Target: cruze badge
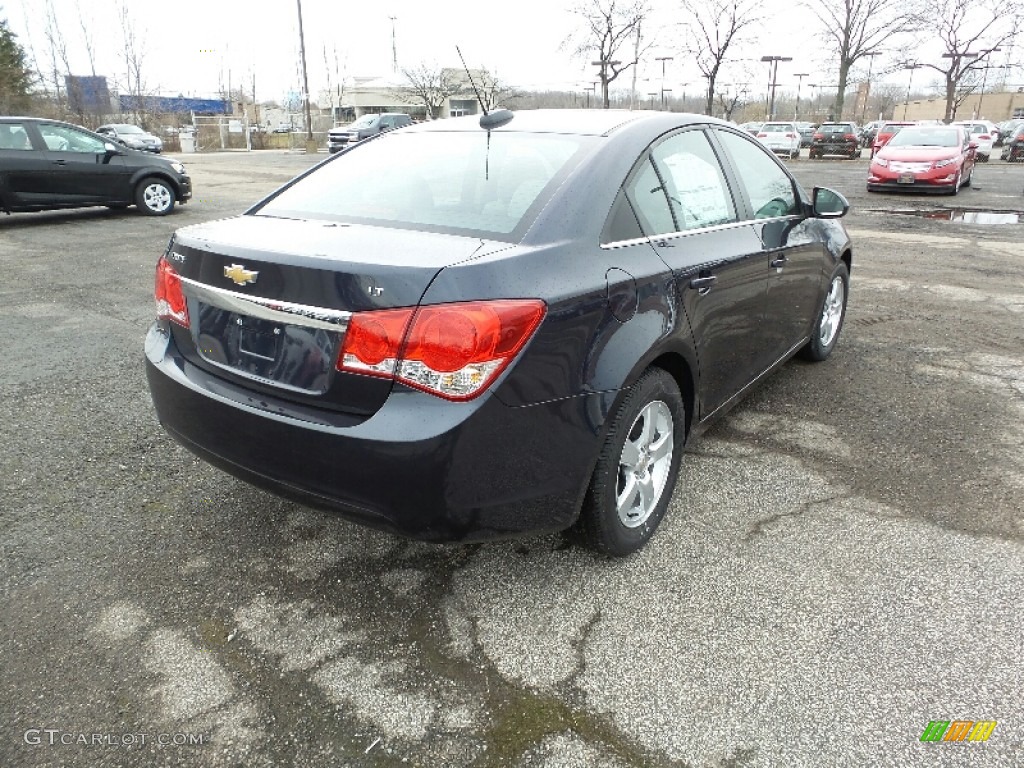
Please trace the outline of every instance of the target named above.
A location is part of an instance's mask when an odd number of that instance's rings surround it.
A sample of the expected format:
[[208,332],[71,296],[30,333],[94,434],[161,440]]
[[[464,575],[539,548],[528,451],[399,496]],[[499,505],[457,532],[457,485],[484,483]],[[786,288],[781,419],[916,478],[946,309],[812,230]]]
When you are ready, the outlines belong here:
[[245,269],[242,265],[233,264],[224,268],[224,276],[230,279],[237,284],[242,286],[256,282],[259,272]]

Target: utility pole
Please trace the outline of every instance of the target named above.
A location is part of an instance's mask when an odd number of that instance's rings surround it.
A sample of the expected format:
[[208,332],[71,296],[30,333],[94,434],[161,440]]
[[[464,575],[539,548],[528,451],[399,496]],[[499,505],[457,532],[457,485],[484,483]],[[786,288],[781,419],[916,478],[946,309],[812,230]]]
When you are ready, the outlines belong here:
[[297,0],[300,46],[301,66],[302,70],[304,94],[304,107],[307,135],[307,144],[306,148],[307,152],[315,152],[317,148],[313,139],[307,70],[303,28],[301,0]]
[[860,122],[863,124],[866,116],[867,105],[871,90],[871,81],[874,56],[880,55],[881,51],[874,51],[865,54],[865,56],[869,57],[869,68],[867,80],[867,88],[865,92],[863,105]]
[[395,16],[389,16],[392,28],[392,41],[393,63],[393,73],[398,74],[397,56],[396,35],[395,24],[397,17]]
[[780,61],[788,62],[792,61],[792,57],[770,55],[761,57],[761,62],[769,62],[769,82],[766,120],[770,121],[774,119],[775,94],[777,82],[777,66]]
[[802,79],[807,76],[809,76],[809,73],[795,73],[795,76],[798,77],[798,89],[794,117],[794,121],[799,121],[800,102],[802,83]]
[[675,58],[671,56],[662,56],[660,57],[655,57],[655,61],[660,61],[662,66],[661,91],[661,105],[663,111],[666,105],[665,100],[665,87],[666,65],[667,61],[671,61]]

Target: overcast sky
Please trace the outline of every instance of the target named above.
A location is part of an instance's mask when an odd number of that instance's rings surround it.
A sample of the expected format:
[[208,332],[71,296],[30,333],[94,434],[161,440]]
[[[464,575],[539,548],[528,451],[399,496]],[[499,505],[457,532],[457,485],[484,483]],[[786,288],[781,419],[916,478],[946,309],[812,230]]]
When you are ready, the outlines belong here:
[[[302,0],[309,87],[314,98],[339,73],[344,76],[384,76],[392,74],[392,19],[399,67],[413,67],[421,63],[458,66],[457,44],[471,67],[487,68],[503,82],[524,89],[548,90],[581,89],[595,77],[596,68],[576,58],[563,42],[581,23],[570,11],[572,0],[517,0],[472,4],[447,0],[379,0],[359,3],[334,0]],[[139,37],[145,42],[145,85],[163,95],[215,96],[228,82],[251,93],[253,76],[258,100],[281,100],[287,92],[301,90],[297,9],[294,0],[269,5],[239,0],[173,0],[163,3],[131,2],[128,7]],[[97,72],[115,83],[122,79],[125,68],[117,53],[122,47],[116,0],[0,0],[11,28],[47,69],[49,47],[45,35],[45,3],[52,2],[75,74],[91,75],[81,19],[92,36]],[[808,83],[835,84],[837,75],[822,45],[812,37],[813,16],[790,0],[765,0],[763,7],[769,19],[785,19],[784,25],[762,24],[759,37],[735,51],[742,60],[720,78],[721,83],[747,81],[752,95],[764,95],[768,80],[767,65],[759,61],[763,55],[793,56],[793,62],[779,64],[779,91],[795,92],[798,72],[809,73],[803,80],[805,99],[813,93]],[[681,50],[685,46],[677,25],[684,18],[675,0],[656,0],[658,10],[647,29],[657,30],[657,42],[640,71],[638,91],[642,94],[660,89],[661,67],[655,56],[675,56],[666,66],[666,88],[693,95],[703,87],[699,71]],[[907,83],[908,72],[890,74],[887,83]],[[631,77],[623,76],[613,86],[629,88]],[[914,82],[923,85],[931,76],[918,71]],[[884,66],[883,56],[874,65]]]

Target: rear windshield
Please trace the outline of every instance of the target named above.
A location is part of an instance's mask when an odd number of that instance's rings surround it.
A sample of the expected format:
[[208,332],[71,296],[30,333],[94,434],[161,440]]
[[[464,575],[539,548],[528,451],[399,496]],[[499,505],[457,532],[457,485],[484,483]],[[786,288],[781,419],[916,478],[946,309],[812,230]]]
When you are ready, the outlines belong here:
[[844,134],[853,132],[852,126],[848,124],[835,124],[831,125],[821,125],[818,132],[825,133],[830,133],[835,134],[840,133]]
[[795,131],[793,124],[768,123],[761,127],[761,132],[791,132]]
[[538,210],[596,137],[567,135],[480,131],[476,132],[396,132],[361,144],[312,171],[255,211],[256,215],[374,224],[431,231],[476,234],[503,239],[527,221],[527,213]]

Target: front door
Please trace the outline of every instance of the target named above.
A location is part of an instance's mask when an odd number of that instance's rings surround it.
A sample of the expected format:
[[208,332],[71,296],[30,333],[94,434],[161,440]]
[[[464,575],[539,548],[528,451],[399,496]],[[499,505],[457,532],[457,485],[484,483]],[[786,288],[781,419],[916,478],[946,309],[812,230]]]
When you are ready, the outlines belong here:
[[113,202],[129,202],[128,172],[122,156],[107,152],[104,140],[92,134],[66,125],[45,123],[38,126],[50,164],[52,193],[66,204],[83,204]]

